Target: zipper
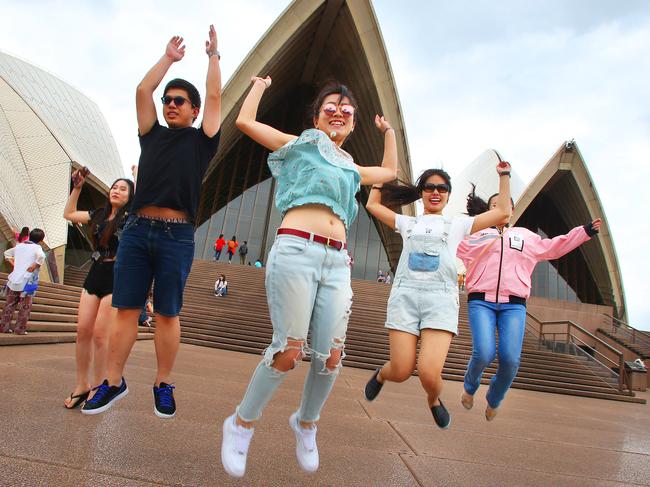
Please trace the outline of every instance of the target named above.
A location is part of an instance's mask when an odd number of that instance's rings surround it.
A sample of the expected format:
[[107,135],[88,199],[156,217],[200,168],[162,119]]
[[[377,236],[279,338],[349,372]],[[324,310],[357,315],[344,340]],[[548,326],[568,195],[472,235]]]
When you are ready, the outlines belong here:
[[498,229],[498,227],[497,226],[497,231],[499,232],[501,243],[500,241],[501,247],[500,257],[499,268],[498,279],[497,283],[496,294],[495,299],[496,297],[496,303],[499,303],[499,296],[500,280],[502,271],[503,251],[503,231]]

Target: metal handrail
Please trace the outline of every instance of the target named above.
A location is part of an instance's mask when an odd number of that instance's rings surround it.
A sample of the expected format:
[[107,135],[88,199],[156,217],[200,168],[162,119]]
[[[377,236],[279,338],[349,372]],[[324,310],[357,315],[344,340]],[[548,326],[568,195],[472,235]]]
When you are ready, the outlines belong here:
[[[618,390],[622,391],[626,388],[631,390],[626,379],[624,354],[620,351],[606,342],[602,340],[581,326],[569,320],[562,320],[542,321],[527,311],[526,314],[538,324],[539,328],[538,332],[539,336],[538,347],[540,350],[546,335],[552,335],[555,342],[557,335],[566,336],[566,344],[570,343],[572,338],[576,339],[597,353],[605,358],[615,366],[618,366]],[[597,345],[601,345],[615,355],[618,359],[618,364],[614,361],[605,356],[593,347],[589,345],[572,333],[572,329],[575,329],[591,338]],[[566,325],[566,332],[544,332],[544,327],[550,325]],[[594,360],[611,370],[611,368],[594,358]]]
[[605,313],[601,313],[607,318],[611,320],[612,324],[611,329],[614,334],[618,334],[622,330],[631,343],[638,343],[646,347],[650,348],[650,337],[623,321]]

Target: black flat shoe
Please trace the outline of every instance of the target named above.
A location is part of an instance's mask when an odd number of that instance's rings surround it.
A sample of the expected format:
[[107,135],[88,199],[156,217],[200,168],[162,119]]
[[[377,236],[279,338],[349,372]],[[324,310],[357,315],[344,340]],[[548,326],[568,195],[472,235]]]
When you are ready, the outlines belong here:
[[375,370],[375,372],[367,383],[365,387],[365,398],[369,401],[373,401],[377,397],[381,390],[384,384],[378,382],[377,377],[381,369],[381,367]]
[[435,422],[439,428],[444,429],[449,428],[451,421],[451,417],[449,413],[444,405],[440,399],[440,404],[436,406],[431,406],[431,411]]

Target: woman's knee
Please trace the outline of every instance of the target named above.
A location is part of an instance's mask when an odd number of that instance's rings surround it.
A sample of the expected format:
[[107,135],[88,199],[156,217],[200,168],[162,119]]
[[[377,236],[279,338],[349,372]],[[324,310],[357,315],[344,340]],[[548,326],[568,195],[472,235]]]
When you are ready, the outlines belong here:
[[441,374],[442,370],[428,370],[426,371],[419,371],[418,373],[419,379],[422,385],[425,390],[438,389],[442,384],[442,376]]
[[391,362],[391,366],[390,369],[391,375],[390,379],[391,381],[400,383],[405,381],[411,377],[415,368],[415,365],[399,364],[395,364]]
[[471,358],[473,362],[480,366],[484,368],[491,364],[495,358],[496,355],[495,350],[493,350],[482,348],[475,348],[472,353],[472,357]]
[[304,357],[304,341],[300,340],[288,340],[286,349],[278,352],[273,355],[273,360],[270,366],[281,372],[286,372],[295,368],[296,364]]

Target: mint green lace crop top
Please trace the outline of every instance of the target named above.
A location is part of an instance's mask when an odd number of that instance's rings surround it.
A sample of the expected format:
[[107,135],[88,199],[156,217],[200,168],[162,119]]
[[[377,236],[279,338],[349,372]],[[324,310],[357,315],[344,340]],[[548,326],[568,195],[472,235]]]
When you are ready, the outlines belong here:
[[350,155],[338,147],[323,131],[316,129],[307,129],[298,138],[291,141],[268,156],[268,164],[272,174],[276,181],[276,206],[283,217],[289,209],[308,204],[321,204],[330,208],[343,222],[347,231],[357,215],[358,207],[355,197],[360,188],[360,175]]

